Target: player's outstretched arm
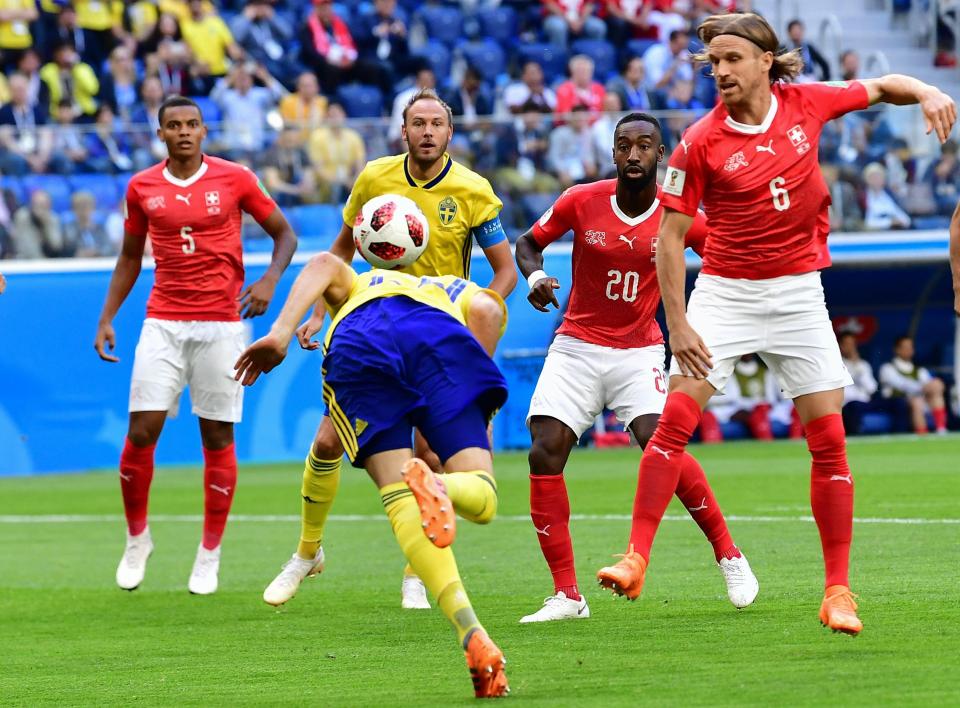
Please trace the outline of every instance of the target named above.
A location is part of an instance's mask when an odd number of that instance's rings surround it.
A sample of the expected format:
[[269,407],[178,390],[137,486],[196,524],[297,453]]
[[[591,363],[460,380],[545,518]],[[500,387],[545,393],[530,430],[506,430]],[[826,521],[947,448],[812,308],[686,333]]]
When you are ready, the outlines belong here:
[[949,250],[954,292],[955,297],[954,306],[955,314],[960,318],[960,202],[959,202],[952,216],[949,229],[950,237],[950,243]]
[[924,116],[927,134],[935,130],[941,143],[946,141],[957,119],[957,109],[954,100],[937,88],[912,77],[898,74],[890,74],[879,78],[860,81],[867,90],[870,105],[881,102],[897,105],[906,105],[919,104]]
[[517,283],[518,278],[508,241],[504,240],[491,246],[482,249],[493,270],[493,278],[487,287],[501,295],[505,299],[511,294]]
[[[296,332],[297,338],[301,347],[308,350],[315,350],[319,348],[319,343],[310,340],[322,329],[325,316],[325,306],[321,299],[316,304],[310,318],[299,327]],[[330,252],[348,264],[352,262],[355,252],[355,245],[352,234],[352,228],[344,223],[334,242],[331,247]]]
[[270,265],[264,275],[257,281],[246,288],[239,297],[242,319],[250,318],[263,314],[267,309],[272,298],[278,281],[288,266],[297,247],[297,237],[280,208],[278,207],[260,224],[274,241],[274,246]]
[[682,372],[702,379],[707,377],[712,367],[711,355],[704,342],[689,324],[686,315],[685,288],[686,268],[684,254],[686,236],[695,218],[665,207],[661,222],[656,255],[656,269],[669,332],[669,340],[672,354],[679,364]]
[[543,249],[533,237],[532,229],[519,236],[515,246],[516,263],[527,282],[530,288],[527,300],[539,311],[548,312],[548,305],[553,304],[554,308],[559,309],[559,303],[554,292],[560,287],[559,282],[556,278],[549,277],[543,270]]
[[240,356],[234,367],[236,371],[235,379],[246,385],[252,385],[261,373],[269,372],[283,361],[298,324],[314,304],[322,298],[335,303],[343,302],[347,297],[354,278],[353,271],[338,257],[328,252],[323,252],[311,258],[297,277],[277,319],[273,324],[269,333],[249,346]]
[[113,319],[135,283],[140,273],[146,240],[146,236],[125,232],[121,251],[111,278],[107,295],[98,322],[94,346],[100,358],[110,362],[118,362],[119,358],[110,353],[115,349],[115,333],[112,324]]

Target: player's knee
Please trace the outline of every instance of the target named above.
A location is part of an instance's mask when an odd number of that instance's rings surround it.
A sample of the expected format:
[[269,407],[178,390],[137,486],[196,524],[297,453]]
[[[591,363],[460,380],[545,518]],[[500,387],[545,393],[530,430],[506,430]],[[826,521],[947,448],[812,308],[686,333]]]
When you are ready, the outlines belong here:
[[632,432],[640,448],[645,449],[657,428],[657,420],[658,416],[653,416],[654,420],[650,421],[643,418],[636,419],[630,426]]
[[133,446],[140,448],[147,447],[156,444],[158,436],[144,426],[131,426],[128,431],[127,438]]
[[326,267],[339,260],[337,256],[329,252],[325,251],[314,255],[309,259],[305,268],[314,269]]
[[321,460],[333,460],[338,459],[342,456],[344,451],[336,432],[332,425],[321,425],[313,444],[313,453],[315,457]]
[[532,442],[528,457],[531,473],[537,475],[554,475],[562,473],[564,465],[562,444],[560,440],[554,439],[549,436],[537,436]]
[[933,378],[924,386],[925,392],[929,395],[942,395],[944,391],[944,384],[942,380],[938,378]]

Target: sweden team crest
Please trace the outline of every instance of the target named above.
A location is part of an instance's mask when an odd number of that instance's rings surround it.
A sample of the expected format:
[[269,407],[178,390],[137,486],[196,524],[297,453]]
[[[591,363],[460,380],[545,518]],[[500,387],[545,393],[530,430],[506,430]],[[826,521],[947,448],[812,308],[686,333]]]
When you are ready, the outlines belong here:
[[458,209],[457,204],[451,197],[447,196],[438,204],[438,213],[441,224],[445,226],[450,224],[455,217]]

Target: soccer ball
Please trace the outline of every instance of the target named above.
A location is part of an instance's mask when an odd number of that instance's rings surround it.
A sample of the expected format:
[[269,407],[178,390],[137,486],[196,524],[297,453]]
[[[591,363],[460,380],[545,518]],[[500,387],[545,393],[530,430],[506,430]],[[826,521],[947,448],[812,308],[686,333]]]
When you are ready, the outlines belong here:
[[386,194],[374,198],[365,203],[357,215],[353,229],[355,245],[362,257],[375,268],[390,269],[404,268],[413,264],[426,248],[429,236],[429,226],[425,216],[416,203],[406,197],[394,194]]

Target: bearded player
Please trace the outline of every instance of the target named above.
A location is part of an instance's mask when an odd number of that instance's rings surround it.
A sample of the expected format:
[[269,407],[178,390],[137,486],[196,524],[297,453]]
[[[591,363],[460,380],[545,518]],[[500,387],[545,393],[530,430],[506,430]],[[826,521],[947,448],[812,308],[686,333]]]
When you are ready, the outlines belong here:
[[[415,201],[428,219],[430,236],[425,252],[404,272],[420,276],[455,276],[469,280],[473,239],[482,248],[493,269],[493,278],[487,287],[506,299],[515,286],[517,277],[510,248],[499,220],[500,203],[487,180],[452,159],[446,150],[453,133],[451,110],[432,89],[417,91],[403,110],[402,135],[408,146],[408,153],[371,160],[359,175],[343,212],[344,223],[330,251],[349,264],[354,256],[353,226],[362,206],[373,197],[388,193],[403,195]],[[262,594],[265,602],[277,606],[293,598],[304,578],[321,572],[325,556],[321,545],[326,520],[338,488],[344,451],[328,415],[323,417],[305,464],[301,493],[301,536],[297,550]],[[401,585],[402,608],[412,609],[430,608],[424,586],[408,566]],[[311,337],[322,329],[325,311],[319,302],[311,318],[296,331],[301,345],[308,348]],[[495,338],[480,339],[491,354],[499,337],[499,323],[494,323]],[[437,461],[419,439],[416,454]]]
[[[829,194],[818,167],[818,139],[825,122],[880,102],[921,105],[927,127],[945,141],[957,117],[954,101],[937,89],[908,76],[892,75],[861,81],[802,84],[789,83],[803,68],[798,52],[780,53],[778,37],[765,19],[753,13],[709,16],[697,30],[706,50],[700,58],[711,65],[722,103],[688,129],[671,157],[662,196],[664,209],[658,246],[657,270],[673,355],[669,393],[662,417],[641,464],[628,552],[618,564],[599,570],[598,580],[615,592],[635,599],[641,592],[654,535],[682,473],[683,453],[710,397],[724,386],[741,355],[757,352],[781,383],[785,396],[793,400],[803,424],[811,457],[811,504],[825,560],[825,591],[819,614],[821,622],[833,630],[857,635],[862,629],[848,577],[853,514],[853,482],[846,455],[841,411],[844,387],[850,384],[825,305],[819,270],[828,266]],[[684,301],[684,243],[701,203],[708,219],[708,239],[702,269],[687,306]]]
[[[221,540],[236,487],[237,471],[233,426],[241,420],[243,388],[233,379],[232,363],[247,343],[242,319],[264,314],[298,241],[282,212],[249,168],[202,153],[202,143],[208,133],[198,105],[190,99],[177,96],[167,99],[159,109],[158,137],[166,143],[169,159],[133,176],[124,201],[125,236],[98,325],[94,348],[103,360],[116,363],[113,319],[138,277],[148,236],[156,263],[155,279],[134,360],[129,402],[129,426],[120,461],[120,482],[128,528],[125,551],[116,572],[116,582],[122,589],[133,590],[142,582],[153,544],[147,521],[147,507],[154,466],[154,449],[168,415],[175,415],[184,386],[190,387],[193,414],[198,416],[204,456],[204,518],[202,538],[188,584],[191,594],[211,594],[217,590]],[[241,228],[242,211],[250,214],[275,241],[271,264],[262,278],[244,289]]]
[[[589,617],[589,609],[578,589],[569,527],[570,507],[563,474],[570,451],[602,410],[609,406],[645,449],[667,398],[663,338],[654,316],[660,299],[655,270],[657,231],[662,210],[656,178],[657,166],[664,154],[659,121],[645,113],[630,113],[619,121],[614,132],[613,158],[618,178],[570,188],[516,244],[517,262],[532,288],[528,298],[535,308],[546,313],[548,304],[558,305],[554,292],[560,283],[542,270],[544,248],[572,229],[574,233],[571,292],[568,306],[531,400],[528,418],[532,441],[529,457],[531,515],[540,545],[554,579],[554,593],[538,611],[519,620],[523,623]],[[746,559],[732,541],[723,516],[698,462],[685,453],[676,493],[711,543],[732,604],[741,609],[753,602],[760,588]],[[703,215],[698,215],[685,243],[701,251],[706,231]]]

